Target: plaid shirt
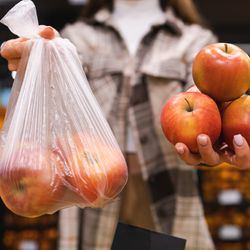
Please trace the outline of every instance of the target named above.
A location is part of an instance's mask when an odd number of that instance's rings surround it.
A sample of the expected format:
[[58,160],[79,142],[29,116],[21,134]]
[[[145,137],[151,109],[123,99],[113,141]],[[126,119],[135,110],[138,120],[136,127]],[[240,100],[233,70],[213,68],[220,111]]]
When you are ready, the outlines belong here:
[[[193,59],[198,50],[207,44],[217,41],[212,32],[197,25],[186,25],[174,15],[170,8],[166,13],[166,20],[152,27],[149,33],[145,35],[135,56],[130,56],[123,40],[112,22],[110,15],[107,11],[100,11],[93,20],[81,21],[66,26],[62,32],[62,36],[71,40],[76,46],[91,87],[113,131],[122,150],[125,150],[126,127],[129,122],[132,129],[144,180],[150,190],[151,202],[151,210],[156,230],[187,239],[186,250],[213,250],[214,246],[208,231],[199,194],[197,188],[197,179],[196,172],[179,159],[174,150],[173,146],[169,144],[163,135],[160,125],[160,112],[165,102],[172,96],[192,84],[191,68]],[[121,201],[118,199],[102,209],[87,209],[70,208],[60,211],[60,231],[59,250],[74,250],[78,249],[91,250],[110,250],[118,219]]]

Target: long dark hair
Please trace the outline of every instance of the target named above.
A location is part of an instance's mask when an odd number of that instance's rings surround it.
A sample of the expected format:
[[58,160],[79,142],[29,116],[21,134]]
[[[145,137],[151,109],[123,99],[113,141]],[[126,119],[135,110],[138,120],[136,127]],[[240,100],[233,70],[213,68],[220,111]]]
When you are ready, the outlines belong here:
[[[199,13],[198,9],[195,5],[192,0],[159,0],[160,7],[161,7],[164,12],[168,6],[172,7],[176,15],[180,18],[185,22],[190,23],[197,23],[204,26],[207,26],[207,22],[205,20]],[[83,10],[81,14],[81,17],[86,18],[91,18],[101,9],[106,9],[110,11],[111,12],[113,11],[114,3],[115,0],[88,0],[88,1],[85,5]]]

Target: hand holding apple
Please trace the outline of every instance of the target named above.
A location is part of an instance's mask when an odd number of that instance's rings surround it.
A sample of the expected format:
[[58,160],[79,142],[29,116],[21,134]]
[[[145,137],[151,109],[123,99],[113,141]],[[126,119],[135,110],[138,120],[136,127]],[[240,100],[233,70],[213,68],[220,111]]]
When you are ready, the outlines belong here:
[[[219,109],[221,113],[223,133],[221,133],[221,137],[218,141],[216,149],[212,144],[210,138],[206,135],[198,135],[197,142],[199,150],[199,154],[193,154],[186,145],[180,142],[175,145],[176,150],[179,155],[183,161],[190,165],[197,166],[197,165],[206,166],[217,166],[222,163],[227,163],[231,166],[233,166],[245,169],[250,167],[250,152],[249,145],[250,139],[249,135],[250,127],[250,123],[248,122],[250,119],[250,96],[243,96],[231,102],[219,103]],[[245,139],[242,135],[246,137]]]
[[168,101],[164,106],[162,110],[161,117],[161,125],[164,133],[167,139],[173,144],[181,142],[187,145],[191,152],[196,153],[199,151],[197,143],[197,136],[200,134],[205,134],[209,136],[213,145],[219,137],[221,132],[221,119],[219,110],[215,102],[211,98],[204,94],[197,92],[182,92],[172,97]]
[[233,141],[234,148],[234,152],[227,149],[221,150],[215,150],[208,136],[206,135],[199,135],[197,138],[199,149],[199,154],[193,154],[184,143],[177,143],[175,146],[176,151],[180,157],[186,164],[194,166],[217,166],[222,163],[227,163],[232,166],[242,169],[250,168],[250,149],[248,144],[244,138],[239,134],[234,136]]
[[[189,130],[189,136],[193,135],[192,144],[184,133],[190,125],[181,114],[177,115],[177,120],[173,114],[178,112],[178,105],[169,104],[172,110],[168,115],[165,109],[167,105],[162,109],[166,114],[164,117],[167,123],[172,125],[168,126],[164,125],[163,118],[161,121],[164,133],[170,142],[175,144],[175,148],[181,159],[190,165],[217,165],[224,162],[243,168],[250,167],[250,151],[248,143],[250,143],[250,130],[248,127],[250,123],[249,98],[241,96],[250,88],[250,60],[248,54],[238,47],[232,44],[224,43],[214,43],[206,46],[199,51],[193,63],[192,73],[195,85],[188,89],[186,92],[198,92],[210,96],[217,106],[219,110],[220,116],[223,120],[223,129],[217,139],[214,139],[209,132],[201,131],[208,124],[208,120],[211,114],[204,116],[203,120],[198,126],[198,122],[194,123]],[[214,121],[209,123],[211,127],[217,126],[217,121],[215,118]],[[176,131],[181,122],[187,125]],[[193,131],[197,131],[196,138]]]

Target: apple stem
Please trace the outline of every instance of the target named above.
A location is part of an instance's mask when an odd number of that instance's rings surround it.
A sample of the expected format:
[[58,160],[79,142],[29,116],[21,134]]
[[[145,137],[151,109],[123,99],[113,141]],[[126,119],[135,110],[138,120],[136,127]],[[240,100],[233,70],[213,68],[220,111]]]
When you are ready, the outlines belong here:
[[187,110],[188,112],[192,112],[193,110],[188,100],[186,99],[188,98],[184,98],[188,105],[188,109]]
[[225,50],[225,52],[228,53],[228,44],[226,43],[224,44]]

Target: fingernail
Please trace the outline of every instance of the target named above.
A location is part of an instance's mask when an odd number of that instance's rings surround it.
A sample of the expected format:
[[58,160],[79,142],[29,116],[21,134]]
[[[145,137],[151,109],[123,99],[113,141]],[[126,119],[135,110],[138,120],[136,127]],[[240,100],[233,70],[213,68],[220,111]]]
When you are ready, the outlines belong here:
[[203,135],[199,135],[198,138],[198,143],[202,146],[206,146],[208,143],[207,136]]
[[234,135],[234,143],[238,146],[242,146],[244,142],[243,138],[241,134],[236,134],[238,135]]
[[180,153],[180,155],[184,154],[184,148],[181,146],[176,146],[176,149],[179,155]]

